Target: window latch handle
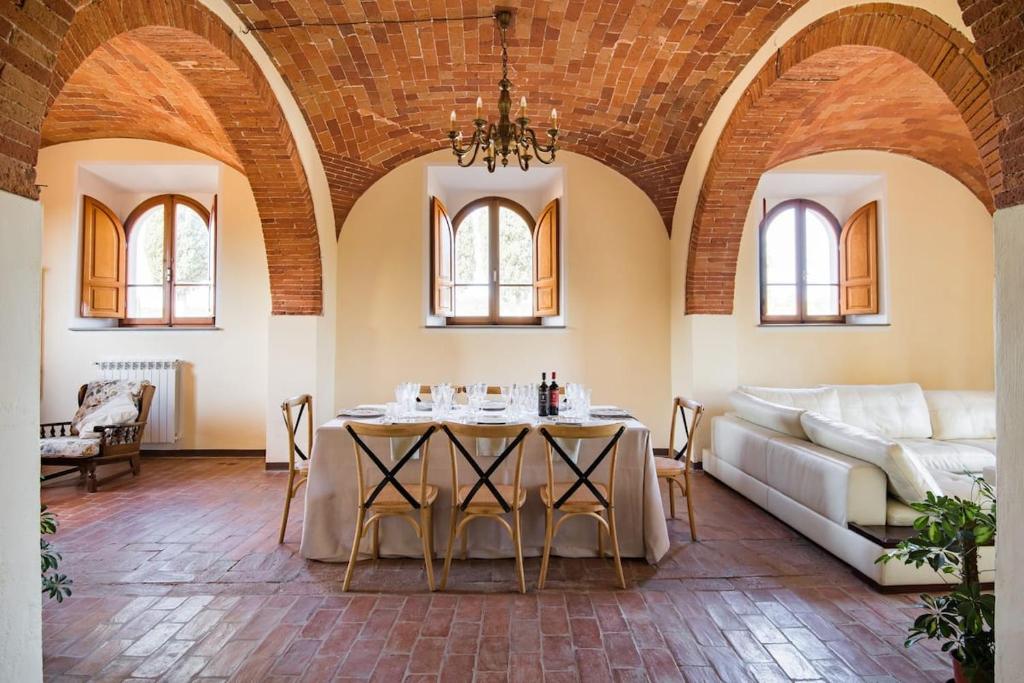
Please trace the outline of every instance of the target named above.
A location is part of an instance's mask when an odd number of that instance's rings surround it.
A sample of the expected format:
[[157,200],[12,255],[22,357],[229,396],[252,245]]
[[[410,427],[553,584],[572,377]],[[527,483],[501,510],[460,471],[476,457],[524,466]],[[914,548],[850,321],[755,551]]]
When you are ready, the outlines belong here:
[[498,273],[497,269],[493,269],[495,270],[492,270],[492,282],[497,283],[498,281]]
[[171,269],[169,266],[165,268],[165,281],[168,283],[172,282],[171,281]]

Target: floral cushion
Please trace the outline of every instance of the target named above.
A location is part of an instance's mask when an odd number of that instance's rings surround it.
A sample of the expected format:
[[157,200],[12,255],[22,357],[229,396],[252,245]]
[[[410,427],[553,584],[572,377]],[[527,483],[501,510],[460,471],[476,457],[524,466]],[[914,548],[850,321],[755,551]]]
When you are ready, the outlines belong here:
[[42,456],[83,457],[89,457],[99,455],[100,451],[100,439],[94,438],[60,437],[53,437],[40,439],[40,452]]
[[88,383],[82,403],[72,419],[72,433],[85,436],[93,433],[93,427],[116,424],[123,424],[134,421],[138,416],[137,405],[144,388],[148,383],[123,380],[102,380]]

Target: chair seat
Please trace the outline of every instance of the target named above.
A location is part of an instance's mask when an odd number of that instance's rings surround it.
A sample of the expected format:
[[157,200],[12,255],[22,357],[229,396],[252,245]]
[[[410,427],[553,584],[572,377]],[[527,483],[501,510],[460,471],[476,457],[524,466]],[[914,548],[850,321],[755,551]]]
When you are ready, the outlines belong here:
[[[372,508],[379,509],[408,510],[412,508],[407,499],[393,486],[387,485],[373,501]],[[404,486],[408,493],[423,506],[429,506],[436,500],[439,489],[428,484],[424,500],[419,500],[420,488],[418,484],[406,484]],[[371,495],[376,486],[369,486],[364,489],[363,496],[364,501]]]
[[59,457],[84,458],[96,456],[100,454],[101,439],[95,438],[64,437],[53,437],[40,439],[40,453],[42,457]]
[[[467,507],[467,511],[480,512],[496,512],[500,513],[505,512],[491,491],[485,486],[480,486]],[[511,485],[503,485],[495,484],[495,487],[511,508],[513,506],[515,487]],[[464,502],[474,485],[466,485],[459,488],[458,495],[458,501],[460,505]],[[524,486],[519,488],[518,508],[522,508],[526,498],[526,490]]]
[[[604,510],[604,506],[596,499],[590,490],[585,484],[581,484],[563,504],[559,509],[568,512],[584,512]],[[540,490],[540,496],[545,505],[549,506],[558,501],[562,496],[572,485],[571,483],[554,483],[554,500],[550,499],[548,485],[541,485]],[[593,482],[594,486],[607,501],[608,493],[605,485]]]
[[685,466],[684,462],[670,458],[664,457],[654,457],[657,476],[675,476],[681,474],[685,470]]

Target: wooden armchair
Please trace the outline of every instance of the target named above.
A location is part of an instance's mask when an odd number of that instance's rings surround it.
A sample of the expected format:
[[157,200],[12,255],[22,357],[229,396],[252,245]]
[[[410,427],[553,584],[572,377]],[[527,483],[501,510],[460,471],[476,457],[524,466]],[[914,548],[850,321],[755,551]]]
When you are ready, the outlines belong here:
[[[129,461],[131,475],[136,476],[141,472],[140,449],[150,407],[156,387],[148,383],[143,389],[137,403],[138,413],[137,421],[116,425],[96,426],[93,431],[100,434],[99,438],[84,438],[73,433],[71,421],[40,424],[41,454],[42,465],[67,466],[78,469],[85,479],[88,492],[96,492],[98,483],[95,472],[97,465]],[[79,406],[83,403],[88,385],[81,385],[78,395]],[[67,474],[69,470],[44,476],[44,480]]]

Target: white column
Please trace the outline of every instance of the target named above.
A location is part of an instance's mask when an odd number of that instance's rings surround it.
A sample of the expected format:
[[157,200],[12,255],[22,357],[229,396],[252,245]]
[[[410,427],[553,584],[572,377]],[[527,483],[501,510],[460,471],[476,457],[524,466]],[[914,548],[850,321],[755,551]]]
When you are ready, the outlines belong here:
[[998,418],[997,511],[999,522],[996,553],[997,635],[997,681],[1019,681],[1024,668],[1024,590],[1024,461],[1024,205],[997,211],[994,218],[996,266],[996,375]]
[[0,481],[0,681],[37,681],[42,679],[41,622],[41,600],[39,570],[39,529],[38,525],[40,464],[38,434],[40,387],[40,305],[42,209],[39,203],[0,191],[0,453],[3,471]]

